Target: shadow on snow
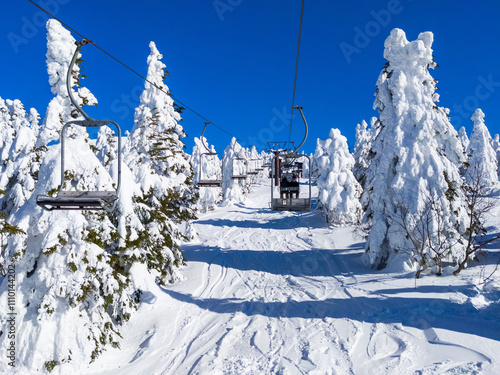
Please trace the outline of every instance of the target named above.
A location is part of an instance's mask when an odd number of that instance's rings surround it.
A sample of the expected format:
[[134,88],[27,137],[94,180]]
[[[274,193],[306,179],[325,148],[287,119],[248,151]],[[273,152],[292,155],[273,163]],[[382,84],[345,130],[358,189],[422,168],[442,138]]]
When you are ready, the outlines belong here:
[[216,264],[226,267],[246,271],[251,271],[264,272],[277,275],[292,276],[330,276],[350,274],[347,270],[340,269],[338,264],[344,262],[351,264],[360,263],[362,254],[358,253],[347,253],[337,250],[312,249],[295,251],[251,250],[226,250],[216,247],[202,247],[195,245],[184,245],[183,250],[184,254],[188,262],[201,262],[211,264]]
[[199,299],[175,291],[164,289],[165,293],[177,300],[195,305],[202,309],[222,314],[230,314],[240,312],[248,316],[260,315],[275,318],[325,319],[325,318],[348,319],[362,322],[392,324],[399,324],[424,330],[430,327],[476,335],[495,340],[500,340],[500,303],[494,303],[482,309],[477,309],[469,302],[461,304],[446,299],[430,298],[410,298],[394,297],[382,298],[358,297],[343,299],[331,298],[323,300],[274,302],[252,301],[229,298],[225,299],[203,298]]

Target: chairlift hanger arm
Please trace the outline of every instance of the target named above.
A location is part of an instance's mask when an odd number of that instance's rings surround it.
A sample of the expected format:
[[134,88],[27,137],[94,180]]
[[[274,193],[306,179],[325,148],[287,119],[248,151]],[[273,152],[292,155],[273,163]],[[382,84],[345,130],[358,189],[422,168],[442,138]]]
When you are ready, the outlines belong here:
[[206,121],[200,138],[201,142],[209,154],[210,153],[211,153],[210,149],[209,149],[207,144],[204,141],[204,133],[209,123],[211,122],[207,121]]
[[295,106],[294,108],[299,110],[305,126],[305,134],[303,139],[299,146],[295,148],[296,149],[292,151],[291,154],[296,154],[298,150],[302,147],[306,140],[308,135],[308,125],[302,110],[304,108],[300,106]]
[[72,79],[73,67],[75,64],[79,54],[83,45],[92,44],[91,40],[85,38],[80,41],[76,41],[75,43],[77,47],[74,53],[67,72],[66,79],[66,84],[69,97],[71,102],[76,109],[83,115],[86,120],[90,121],[94,120],[90,116],[89,117],[76,101],[73,95],[72,84],[71,86]]

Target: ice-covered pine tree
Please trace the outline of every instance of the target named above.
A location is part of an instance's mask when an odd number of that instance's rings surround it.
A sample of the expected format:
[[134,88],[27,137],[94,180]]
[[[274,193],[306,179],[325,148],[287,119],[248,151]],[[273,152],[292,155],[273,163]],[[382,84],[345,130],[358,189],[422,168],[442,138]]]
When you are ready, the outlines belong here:
[[4,100],[0,97],[0,220],[0,269],[4,272],[7,265],[10,261],[7,246],[7,241],[12,235],[24,233],[18,228],[10,224],[13,215],[26,201],[34,190],[35,183],[38,166],[32,159],[35,141],[38,130],[38,114],[35,109],[31,109],[30,114],[26,113],[22,104],[19,100]]
[[232,177],[246,176],[248,159],[247,150],[245,149],[238,143],[236,138],[232,138],[231,143],[226,148],[224,152],[223,163],[223,180],[222,184],[223,200],[223,204],[237,203],[245,200],[245,196],[248,192],[249,188],[245,178],[234,178]]
[[469,144],[469,140],[465,127],[462,126],[459,130],[458,135],[464,149],[465,150],[467,150]]
[[[209,155],[204,143],[209,147],[210,153],[215,154],[216,152],[214,146],[209,146],[205,137],[202,144],[202,139],[194,137],[194,144],[190,160],[195,176],[193,181],[195,185],[201,180],[222,180],[222,163],[217,155]],[[198,206],[201,212],[206,212],[214,209],[217,203],[221,202],[222,198],[222,190],[218,187],[199,187],[199,192],[200,196],[198,202]]]
[[500,177],[500,135],[498,134],[496,134],[494,138],[492,140],[492,146],[496,154],[497,158],[497,164],[499,179]]
[[357,223],[361,219],[362,213],[361,205],[359,201],[362,191],[361,187],[353,175],[352,170],[354,163],[354,159],[349,151],[346,138],[342,135],[338,129],[331,129],[328,140],[322,141],[318,139],[315,157],[319,170],[319,176],[317,180],[319,195],[319,207],[324,213],[328,222],[339,224],[346,224]]
[[[403,30],[394,29],[385,42],[384,57],[388,60],[378,79],[374,108],[379,110],[379,133],[372,143],[373,158],[366,171],[367,179],[363,194],[367,207],[364,220],[371,225],[366,247],[369,263],[381,268],[386,265],[391,255],[399,252],[407,259],[409,254],[423,269],[445,257],[455,261],[464,256],[464,247],[459,241],[465,229],[465,213],[463,209],[463,197],[460,190],[461,182],[459,167],[463,162],[464,152],[457,133],[449,122],[447,109],[437,107],[436,81],[428,71],[436,66],[432,53],[433,34],[429,32],[421,33],[415,41],[409,43]],[[415,254],[415,245],[401,227],[406,224],[407,234],[414,234],[424,211],[432,204],[434,211],[428,229],[430,237],[423,240],[431,244]],[[440,246],[440,255],[435,254],[435,246]]]
[[365,120],[356,126],[355,146],[354,144],[353,156],[355,161],[353,169],[353,173],[357,181],[363,186],[366,180],[366,170],[373,156],[371,153],[371,145],[377,130],[377,120],[374,116],[371,120],[371,127],[369,128]]
[[355,162],[353,169],[353,174],[359,182],[363,178],[365,171],[368,166],[366,159],[367,154],[371,147],[371,133],[365,120],[362,120],[361,124],[357,124],[356,128],[354,149],[353,151],[353,155]]
[[14,140],[15,136],[15,131],[12,125],[12,116],[8,106],[5,100],[0,97],[0,159],[2,160],[2,164],[0,166],[2,174],[5,168],[5,163],[4,161],[8,159],[10,148]]
[[[30,373],[50,370],[57,365],[66,365],[65,373],[79,372],[83,366],[96,358],[106,345],[119,346],[119,324],[129,317],[136,303],[133,297],[128,275],[123,266],[117,241],[119,234],[106,214],[75,211],[46,212],[36,205],[36,195],[55,192],[62,182],[65,190],[111,190],[113,182],[104,168],[92,152],[85,128],[73,130],[67,140],[65,181],[60,181],[60,144],[46,146],[49,141],[57,139],[63,124],[77,115],[70,103],[66,89],[66,73],[76,47],[70,33],[54,20],[47,22],[47,61],[49,78],[55,98],[50,103],[36,143],[40,148],[47,147],[40,167],[34,192],[28,200],[13,216],[12,223],[25,232],[8,239],[8,260],[14,262],[16,269],[16,316],[19,322],[16,341],[18,373]],[[86,88],[79,87],[75,95],[80,105],[96,100]],[[0,303],[7,307],[7,288],[4,282],[1,287]],[[78,83],[79,69],[75,66],[70,87]],[[5,352],[9,344],[5,334],[0,339],[0,348]],[[0,372],[6,372],[9,368],[3,356],[0,360]],[[2,323],[7,318],[5,310],[0,313]]]
[[[58,140],[60,132],[65,123],[78,115],[76,110],[71,104],[65,83],[66,81],[66,75],[72,56],[68,56],[62,60],[61,55],[67,55],[68,48],[74,49],[75,40],[56,20],[49,20],[47,24],[48,31],[47,38],[47,42],[48,50],[46,55],[47,59],[47,66],[51,91],[55,96],[49,104],[37,142],[37,146],[43,146],[54,140]],[[80,85],[80,68],[79,64],[82,60],[78,60],[74,68],[73,77],[78,90],[74,93],[81,106],[90,105],[96,105],[97,101],[93,94],[86,88]],[[83,134],[87,132],[84,128],[76,127],[72,127],[70,131],[73,134]]]
[[42,150],[36,150],[35,145],[39,129],[39,116],[36,110],[32,108],[28,114],[19,100],[4,100],[0,98],[0,110],[2,113],[0,116],[0,153],[1,157],[0,174],[0,190],[4,191],[5,195],[0,198],[0,209],[8,215],[12,214],[27,201],[34,189],[37,177]]
[[468,162],[468,167],[465,173],[465,177],[468,181],[471,178],[480,178],[480,186],[489,187],[498,183],[498,169],[496,153],[492,146],[492,138],[484,122],[484,118],[485,116],[481,109],[478,108],[471,118],[474,123],[473,131],[472,131],[469,144],[467,148],[467,153],[469,157]]
[[176,110],[173,98],[165,93],[170,91],[164,81],[168,74],[161,55],[154,42],[151,42],[148,63],[147,81],[140,97],[140,103],[135,112],[135,123],[129,138],[130,144],[124,148],[129,151],[123,157],[133,174],[135,183],[139,185],[141,193],[134,197],[134,209],[140,220],[142,227],[130,222],[124,224],[127,229],[126,244],[126,254],[130,259],[145,262],[150,270],[155,273],[160,284],[172,282],[180,278],[178,267],[186,262],[180,248],[180,243],[185,237],[180,227],[195,218],[195,207],[198,196],[198,190],[193,184],[193,174],[188,155],[184,152],[185,146],[182,140],[185,135],[183,128],[179,123],[181,116]]

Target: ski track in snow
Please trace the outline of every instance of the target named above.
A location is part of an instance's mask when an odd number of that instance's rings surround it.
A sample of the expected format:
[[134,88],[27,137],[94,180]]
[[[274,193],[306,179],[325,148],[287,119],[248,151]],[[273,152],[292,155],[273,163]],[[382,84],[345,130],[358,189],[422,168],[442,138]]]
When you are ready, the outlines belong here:
[[[413,274],[390,274],[368,269],[361,262],[363,244],[353,236],[349,228],[328,227],[319,213],[271,212],[268,208],[268,185],[265,181],[256,186],[247,203],[223,207],[202,216],[195,225],[199,235],[198,242],[184,245],[183,251],[189,263],[184,272],[186,280],[156,292],[123,329],[122,350],[110,349],[86,369],[88,374],[398,374],[499,374],[498,356],[500,333],[498,319],[490,319],[488,328],[484,328],[483,316],[468,315],[474,312],[469,305],[452,303],[452,296],[471,292],[467,285],[452,286],[433,275],[420,281],[422,290],[413,288]],[[455,330],[452,320],[459,322]]]

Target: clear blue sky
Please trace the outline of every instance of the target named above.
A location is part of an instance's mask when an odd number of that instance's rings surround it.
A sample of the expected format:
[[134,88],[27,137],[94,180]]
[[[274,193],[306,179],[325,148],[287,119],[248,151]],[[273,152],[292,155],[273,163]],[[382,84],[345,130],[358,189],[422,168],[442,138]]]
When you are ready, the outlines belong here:
[[[173,94],[207,118],[240,139],[245,146],[251,143],[264,148],[267,140],[288,140],[289,123],[282,121],[284,111],[290,111],[291,105],[301,0],[141,0],[35,0],[41,5],[47,5],[55,15],[103,48],[145,75],[149,41],[154,40],[171,75],[166,82]],[[376,81],[384,63],[383,44],[391,29],[398,27],[405,31],[410,41],[424,31],[433,31],[435,38],[433,47],[436,62],[441,66],[430,73],[439,80],[440,105],[451,109],[452,124],[457,128],[464,125],[470,134],[472,126],[470,117],[477,105],[484,110],[486,123],[492,135],[500,131],[500,2],[492,0],[469,1],[421,0],[360,1],[306,0],[297,86],[296,104],[303,106],[311,130],[303,150],[313,153],[317,137],[325,140],[331,127],[339,128],[353,146],[356,124],[377,114],[372,108]],[[0,17],[0,97],[21,100],[27,108],[34,107],[43,115],[51,98],[45,63],[46,41],[45,16],[27,0],[5,1]],[[87,77],[83,82],[99,100],[99,108],[91,112],[92,117],[116,120],[125,130],[133,126],[133,112],[144,82],[90,45],[83,48]],[[194,137],[200,136],[205,121],[186,110],[183,125],[188,136],[185,140],[190,153]],[[221,153],[230,140],[229,135],[210,127],[205,134]],[[298,116],[293,123],[292,140],[301,141],[304,129]]]

